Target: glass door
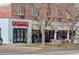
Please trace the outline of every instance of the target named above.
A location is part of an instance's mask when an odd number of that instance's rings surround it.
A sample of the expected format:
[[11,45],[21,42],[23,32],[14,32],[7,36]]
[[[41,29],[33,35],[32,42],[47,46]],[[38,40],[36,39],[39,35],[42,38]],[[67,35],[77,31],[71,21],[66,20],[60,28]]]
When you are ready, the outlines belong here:
[[24,42],[27,42],[27,30],[25,28],[23,31],[23,38]]
[[13,43],[16,43],[17,41],[17,30],[15,29],[13,29]]
[[16,43],[26,43],[27,41],[27,29],[23,29],[15,28],[13,30],[13,42]]
[[23,42],[23,29],[18,30],[20,31],[20,41]]
[[17,42],[20,42],[20,34],[21,34],[19,29],[17,29]]

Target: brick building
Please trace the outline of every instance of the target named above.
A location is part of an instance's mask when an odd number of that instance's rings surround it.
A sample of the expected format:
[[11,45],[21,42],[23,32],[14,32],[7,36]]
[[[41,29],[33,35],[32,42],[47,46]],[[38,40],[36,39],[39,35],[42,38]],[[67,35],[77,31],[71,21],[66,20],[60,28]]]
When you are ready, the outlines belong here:
[[[19,6],[21,6],[26,10],[24,11],[25,13],[24,12],[25,18],[29,18],[33,19],[33,13],[32,15],[33,8],[37,7],[39,10],[39,11],[38,15],[37,15],[39,19],[47,19],[47,7],[49,10],[49,7],[51,12],[50,14],[51,20],[53,17],[56,18],[58,17],[65,18],[67,15],[66,9],[70,8],[72,10],[70,11],[76,13],[77,11],[77,7],[76,9],[75,4],[65,4],[67,3],[63,4],[58,3],[60,4],[57,3],[57,4],[52,3],[54,4],[45,4],[47,3],[35,4],[36,3],[32,4],[34,3],[21,4],[17,4],[13,3],[15,4],[11,4],[12,10],[12,17],[15,18],[19,18],[17,9],[18,9]],[[60,14],[61,12],[61,17],[60,15],[58,16],[57,17],[58,10]]]
[[[39,3],[41,4],[33,3],[11,3],[13,4],[9,4],[5,6],[0,6],[0,17],[4,17],[4,18],[7,17],[16,18],[20,18],[21,16],[19,15],[24,15],[23,19],[24,18],[30,19],[28,18],[33,19],[34,17],[33,12],[33,8],[37,7],[36,8],[40,11],[38,11],[38,15],[35,15],[40,19],[46,19],[44,20],[48,19],[48,16],[50,16],[50,19],[57,18],[55,19],[59,18],[63,18],[63,19],[67,17],[68,15],[66,9],[70,8],[69,9],[72,13],[73,11],[73,15],[74,14],[78,13],[78,9],[74,3],[69,4],[67,3],[48,3],[50,4],[44,3]],[[50,13],[51,11],[50,15],[47,16],[47,10],[49,10],[50,8]],[[23,14],[20,13],[19,8],[20,7],[24,10],[21,11]],[[3,16],[3,15],[4,15],[5,16]]]
[[0,6],[0,18],[11,18],[11,5],[9,4],[5,4],[7,5]]
[[[69,3],[56,3],[58,4],[52,3],[47,3],[49,4],[45,3],[39,3],[41,4],[33,3],[11,3],[13,4],[9,4],[5,6],[0,6],[0,18],[4,18],[15,19],[22,19],[26,20],[24,19],[38,20],[52,20],[52,22],[57,21],[55,22],[59,21],[57,22],[62,22],[68,18],[69,17],[74,18],[74,16],[78,14],[79,10],[79,8],[74,5],[76,4],[72,3],[68,4]],[[60,34],[61,36],[61,30],[63,34],[64,32],[65,34],[67,39],[68,38],[69,40],[69,35],[68,37],[69,33],[67,33],[67,31],[59,29],[59,31],[57,32],[55,32],[55,29],[48,29],[50,28],[46,29],[45,36],[47,38],[45,38],[47,42],[51,39],[57,39],[61,38]],[[40,33],[40,29],[37,28],[36,30],[35,28],[33,29],[33,24],[32,26],[32,30],[34,30],[33,32],[39,33],[39,38],[40,39],[41,39],[40,36],[41,38],[39,31]],[[16,30],[20,32],[21,30],[26,31],[22,28],[23,29],[17,29],[19,28],[15,29]],[[72,14],[72,15],[71,17],[68,13],[69,10]],[[35,25],[34,26],[37,26],[37,24],[40,25],[38,23]],[[24,32],[19,33],[22,34],[24,34]],[[64,34],[63,36],[65,37]],[[17,34],[16,32],[15,34]],[[17,36],[16,38],[18,38]],[[39,41],[41,40],[39,40],[37,40]]]

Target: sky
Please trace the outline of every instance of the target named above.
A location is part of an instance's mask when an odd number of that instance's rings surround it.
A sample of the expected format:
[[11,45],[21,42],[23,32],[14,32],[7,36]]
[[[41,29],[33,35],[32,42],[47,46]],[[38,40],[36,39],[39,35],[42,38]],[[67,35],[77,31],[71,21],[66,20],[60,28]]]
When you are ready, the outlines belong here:
[[[11,3],[0,3],[0,6],[5,6]],[[76,6],[79,7],[79,3],[76,3]]]
[[0,6],[5,6],[11,3],[0,3]]

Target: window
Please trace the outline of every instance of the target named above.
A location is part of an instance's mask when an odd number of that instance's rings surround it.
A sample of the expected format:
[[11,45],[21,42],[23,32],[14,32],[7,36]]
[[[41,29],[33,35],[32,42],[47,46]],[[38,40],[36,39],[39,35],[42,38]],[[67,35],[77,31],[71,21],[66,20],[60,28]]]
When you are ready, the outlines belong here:
[[32,30],[32,43],[41,43],[42,35],[40,30]]
[[39,5],[40,4],[35,4],[33,8],[32,9],[32,16],[38,16],[39,14],[39,8],[40,10]]
[[57,16],[61,16],[61,9],[57,9]]
[[34,20],[35,20],[39,21],[39,17],[38,19],[39,13],[39,8],[40,10],[39,5],[40,4],[34,4],[36,5],[32,8],[31,13],[34,18]]
[[78,7],[79,7],[79,3],[76,3],[75,6]]
[[34,16],[38,16],[39,14],[39,9],[37,7],[33,7],[32,10],[32,15]]
[[51,11],[50,8],[46,8],[46,12],[47,16],[50,16],[51,15]]
[[60,38],[65,39],[67,38],[67,32],[63,30],[59,30],[57,33],[57,39],[62,39]]
[[17,11],[18,14],[21,19],[25,18],[25,14],[24,16],[25,12],[25,8],[22,6],[18,6]]

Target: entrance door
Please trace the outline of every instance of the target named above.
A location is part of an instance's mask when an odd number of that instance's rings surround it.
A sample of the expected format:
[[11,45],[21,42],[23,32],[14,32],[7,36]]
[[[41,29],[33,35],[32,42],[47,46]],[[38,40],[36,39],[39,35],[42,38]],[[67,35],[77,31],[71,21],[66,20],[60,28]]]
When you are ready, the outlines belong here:
[[26,43],[27,41],[27,29],[23,29],[15,28],[13,30],[13,43]]

